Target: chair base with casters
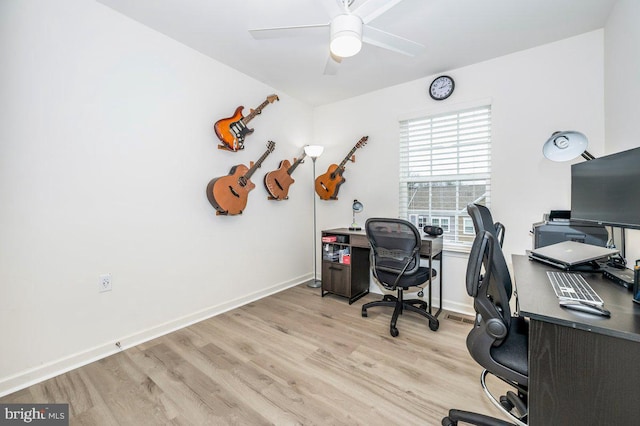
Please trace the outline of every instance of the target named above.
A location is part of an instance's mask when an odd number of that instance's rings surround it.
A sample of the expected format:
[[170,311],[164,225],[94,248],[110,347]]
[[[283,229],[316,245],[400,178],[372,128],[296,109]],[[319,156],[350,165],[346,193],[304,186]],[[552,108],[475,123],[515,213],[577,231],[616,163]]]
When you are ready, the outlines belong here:
[[462,410],[451,409],[447,417],[443,418],[441,422],[442,426],[454,426],[458,425],[458,422],[470,423],[477,426],[515,426],[511,423],[487,416]]
[[485,393],[493,404],[505,415],[511,418],[516,425],[521,426],[527,426],[528,410],[528,389],[517,384],[504,379],[498,376],[494,376],[515,388],[517,392],[507,391],[505,395],[501,395],[498,399],[491,393],[486,384],[486,376],[491,373],[485,369],[481,375],[481,385]]
[[[405,310],[417,313],[429,320],[429,328],[434,331],[438,331],[440,321],[428,312],[428,305],[425,301],[418,299],[404,299],[404,292],[407,288],[397,287],[397,297],[389,294],[384,296],[382,300],[367,303],[362,306],[362,317],[368,317],[367,309],[379,306],[390,307],[394,308],[390,325],[390,333],[392,337],[397,337],[399,332],[396,326],[399,316],[403,314]],[[425,267],[425,271],[420,271],[426,274],[428,281],[428,274],[431,273],[433,279],[436,275],[436,271]]]

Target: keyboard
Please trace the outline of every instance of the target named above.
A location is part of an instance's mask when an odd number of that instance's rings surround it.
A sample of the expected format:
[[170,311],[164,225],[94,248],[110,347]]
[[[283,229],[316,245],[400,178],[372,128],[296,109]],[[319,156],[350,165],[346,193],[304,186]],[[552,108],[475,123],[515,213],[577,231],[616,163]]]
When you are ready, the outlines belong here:
[[557,297],[562,300],[575,300],[599,306],[605,305],[603,301],[580,274],[574,273],[551,271],[547,271],[547,274]]

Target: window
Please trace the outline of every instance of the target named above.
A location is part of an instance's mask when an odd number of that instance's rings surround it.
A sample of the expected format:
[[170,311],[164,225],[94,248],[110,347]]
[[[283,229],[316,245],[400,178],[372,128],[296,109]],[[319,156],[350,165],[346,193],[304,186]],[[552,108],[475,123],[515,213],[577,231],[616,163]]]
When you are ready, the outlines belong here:
[[450,232],[449,223],[449,218],[447,217],[432,217],[431,221],[431,225],[441,227],[443,230],[443,232]]
[[444,237],[445,247],[449,248],[470,246],[474,237],[473,225],[466,211],[466,206],[473,202],[489,206],[490,197],[491,110],[490,104],[456,111],[400,121],[400,217],[411,219],[419,218],[420,223],[430,217],[431,224],[442,227],[445,232]]
[[472,219],[470,218],[463,218],[463,223],[464,229],[463,231],[465,235],[475,235],[475,231]]

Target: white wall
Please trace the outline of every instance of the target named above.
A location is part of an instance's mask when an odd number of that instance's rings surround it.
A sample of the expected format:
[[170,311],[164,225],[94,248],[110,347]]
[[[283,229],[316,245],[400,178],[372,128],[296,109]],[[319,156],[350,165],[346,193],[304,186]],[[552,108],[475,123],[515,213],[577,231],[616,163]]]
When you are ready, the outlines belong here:
[[[603,31],[599,30],[572,38],[447,72],[456,80],[456,90],[448,100],[441,102],[432,101],[427,92],[432,76],[318,108],[314,111],[314,136],[317,142],[326,145],[325,153],[318,160],[318,169],[322,174],[332,162],[337,164],[362,135],[369,135],[369,143],[357,153],[357,162],[348,164],[345,173],[346,183],[341,187],[338,201],[320,201],[318,214],[320,227],[325,228],[348,225],[351,220],[351,201],[356,198],[364,203],[366,209],[358,218],[361,224],[370,216],[398,216],[398,118],[418,113],[434,113],[489,99],[492,106],[492,194],[491,209],[494,217],[506,226],[505,252],[509,262],[512,253],[522,254],[533,245],[528,230],[551,209],[568,209],[570,200],[570,163],[553,163],[542,156],[542,145],[554,130],[578,130],[586,134],[590,140],[589,151],[598,156],[604,153]],[[444,305],[453,310],[472,311],[470,298],[466,295],[463,281],[466,257],[445,254]]]
[[[542,144],[554,130],[580,130],[590,138],[590,151],[596,156],[626,148],[637,124],[638,95],[637,22],[638,6],[634,0],[620,0],[606,28],[606,62],[603,57],[603,30],[447,72],[456,79],[456,92],[447,102],[432,102],[426,91],[432,76],[313,110],[284,94],[252,123],[257,131],[248,138],[246,151],[235,153],[219,151],[211,126],[215,120],[231,115],[237,104],[253,108],[274,90],[91,1],[69,0],[50,2],[7,0],[0,2],[0,108],[0,323],[4,327],[0,364],[0,394],[115,351],[116,340],[125,347],[310,278],[312,267],[312,202],[310,161],[296,170],[290,201],[269,202],[261,182],[263,173],[276,168],[279,160],[296,156],[305,143],[322,143],[327,149],[317,162],[317,175],[339,162],[364,134],[370,137],[368,144],[356,152],[357,162],[348,164],[338,201],[318,201],[318,229],[347,226],[351,223],[351,201],[357,197],[366,207],[356,220],[362,224],[369,217],[398,215],[398,118],[417,113],[432,113],[488,99],[493,109],[492,212],[507,227],[506,255],[530,249],[529,227],[550,209],[569,208],[570,165],[545,160],[541,153]],[[226,174],[232,165],[256,160],[263,152],[268,138],[277,142],[276,150],[253,179],[257,185],[242,216],[218,217],[205,198],[204,189],[211,178]],[[445,308],[472,311],[463,283],[466,254],[445,254]],[[605,151],[604,109],[603,68],[609,73],[622,62],[626,79],[607,94],[607,143]],[[114,291],[98,294],[98,274],[112,272]],[[636,114],[623,115],[629,105]]]
[[[614,153],[640,146],[640,73],[640,57],[638,53],[640,48],[640,3],[636,0],[618,0],[608,19],[605,29],[605,75],[604,84],[605,92],[606,154]],[[632,266],[636,259],[640,259],[640,230],[626,230],[626,255],[628,263]]]
[[[0,200],[0,322],[2,330],[0,365],[0,394],[114,351],[119,340],[124,347],[311,278],[312,226],[311,161],[296,170],[288,202],[268,201],[262,182],[263,173],[276,168],[280,160],[300,155],[302,146],[311,142],[312,109],[284,94],[251,123],[256,132],[248,137],[245,151],[234,153],[218,150],[211,124],[232,114],[237,106],[256,107],[274,90],[92,1],[66,0],[56,2],[7,0],[0,2]],[[232,217],[216,216],[204,193],[210,179],[227,174],[231,166],[260,158],[269,139],[276,141],[276,149],[252,179],[258,187],[250,193],[245,214]],[[112,273],[113,292],[98,294],[98,275]]]

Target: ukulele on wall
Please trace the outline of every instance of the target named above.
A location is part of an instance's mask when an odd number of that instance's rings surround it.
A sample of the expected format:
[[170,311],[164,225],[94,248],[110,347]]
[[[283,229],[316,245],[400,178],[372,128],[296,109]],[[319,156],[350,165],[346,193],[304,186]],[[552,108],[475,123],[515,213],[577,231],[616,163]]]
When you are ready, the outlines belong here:
[[366,144],[369,136],[364,136],[355,145],[339,165],[334,164],[330,165],[327,172],[317,177],[315,181],[315,189],[320,198],[324,200],[337,199],[338,192],[340,187],[345,181],[342,175],[343,174],[346,162],[350,160],[354,163],[355,159],[354,152]]
[[231,117],[219,120],[214,125],[215,133],[222,143],[218,145],[218,149],[223,149],[235,152],[244,148],[244,144],[245,136],[254,132],[254,130],[246,125],[268,105],[279,99],[277,95],[274,94],[267,97],[265,101],[259,105],[256,109],[251,109],[249,114],[245,118],[242,114],[243,106],[239,106]]
[[267,173],[264,178],[264,183],[267,190],[270,195],[269,199],[281,200],[288,199],[288,193],[290,186],[296,181],[290,176],[303,161],[306,155],[304,151],[299,159],[294,158],[294,162],[292,165],[287,159],[281,161],[278,169]]
[[241,214],[246,206],[248,198],[248,193],[255,188],[255,184],[249,179],[261,165],[266,158],[275,149],[275,142],[269,141],[265,152],[255,163],[251,162],[249,168],[242,164],[236,165],[231,168],[229,175],[212,179],[207,186],[207,197],[212,206],[217,210],[216,214],[221,215],[234,215]]

